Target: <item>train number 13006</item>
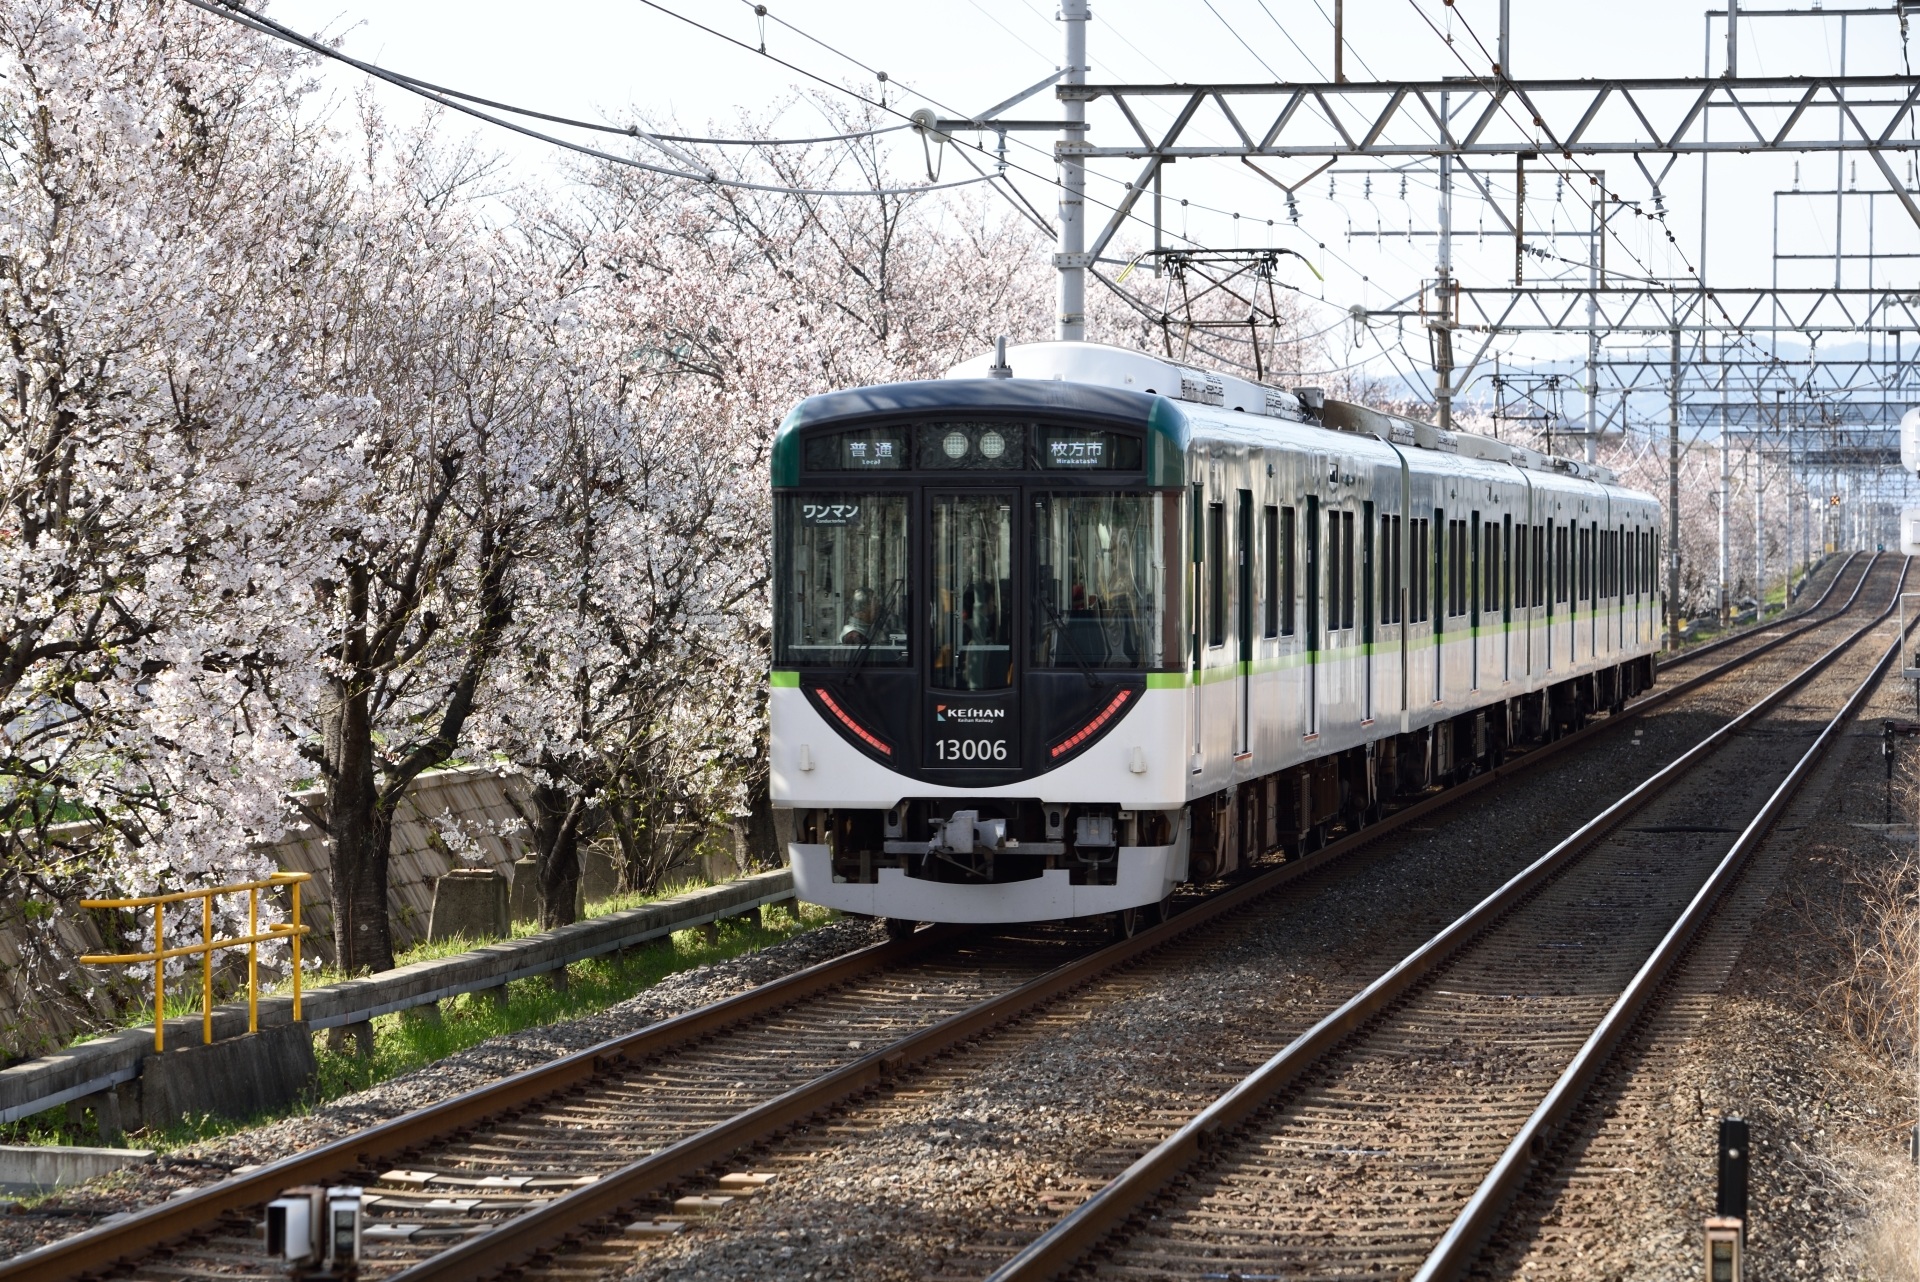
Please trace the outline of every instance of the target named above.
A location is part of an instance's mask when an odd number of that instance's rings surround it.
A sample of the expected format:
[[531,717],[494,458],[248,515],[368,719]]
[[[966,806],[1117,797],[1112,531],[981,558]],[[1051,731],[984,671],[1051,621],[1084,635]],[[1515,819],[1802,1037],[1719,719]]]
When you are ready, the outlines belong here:
[[1008,741],[1002,740],[944,738],[935,741],[936,756],[939,761],[999,762],[1007,760],[1009,753]]

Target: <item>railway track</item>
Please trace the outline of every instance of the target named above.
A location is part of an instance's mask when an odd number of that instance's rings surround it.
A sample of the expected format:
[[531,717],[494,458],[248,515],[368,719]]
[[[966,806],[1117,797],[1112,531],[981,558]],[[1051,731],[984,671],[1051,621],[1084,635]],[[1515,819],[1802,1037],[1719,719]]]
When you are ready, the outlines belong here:
[[[1102,951],[1085,931],[1036,930],[988,940],[954,931],[925,931],[907,943],[880,945],[468,1094],[0,1265],[0,1278],[105,1274],[134,1277],[278,1277],[262,1257],[256,1230],[263,1202],[294,1184],[363,1182],[378,1200],[369,1207],[369,1260],[362,1277],[474,1277],[509,1266],[591,1273],[633,1255],[613,1222],[667,1190],[713,1188],[715,1165],[1053,1003],[1182,939],[1189,949],[1207,946],[1203,930],[1349,853],[1611,727],[1609,720],[1394,816],[1390,820],[1207,900],[1151,933]],[[1638,702],[1630,715],[1670,701],[1742,667],[1827,620],[1816,620]],[[1850,607],[1874,573],[1864,564],[1847,589]]]
[[1387,1274],[1425,1279],[1458,1278],[1469,1268],[1517,1189],[1651,999],[1801,782],[1884,673],[1891,656],[1859,645],[1893,609],[1889,606],[1743,714],[1648,779],[1242,1080],[993,1274],[993,1282],[1025,1282],[1062,1276],[1296,1278]]
[[1829,616],[1821,612],[1844,582],[1847,586],[1840,599],[1859,584],[1874,558],[1871,554],[1851,552],[1836,570],[1818,597],[1796,610],[1777,616],[1770,622],[1754,624],[1697,646],[1692,646],[1662,660],[1661,671],[1676,671],[1691,667],[1697,660],[1710,655],[1718,656],[1716,662],[1745,651],[1745,647],[1774,636],[1784,629],[1800,630]]

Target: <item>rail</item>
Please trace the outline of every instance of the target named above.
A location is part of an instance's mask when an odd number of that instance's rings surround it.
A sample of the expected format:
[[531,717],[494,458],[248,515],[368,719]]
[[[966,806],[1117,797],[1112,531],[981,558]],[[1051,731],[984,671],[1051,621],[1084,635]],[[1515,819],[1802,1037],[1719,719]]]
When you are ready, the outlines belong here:
[[[1066,1273],[1164,1189],[1182,1177],[1213,1145],[1315,1066],[1348,1037],[1431,974],[1557,872],[1577,860],[1628,817],[1744,727],[1759,719],[1829,666],[1893,612],[1894,599],[1885,608],[1777,688],[1646,779],[1376,979],[1215,1100],[992,1273],[986,1282],[1047,1282]],[[1515,1168],[1526,1169],[1510,1147],[1505,1160],[1474,1199],[1471,1224],[1453,1226],[1442,1245],[1447,1255],[1423,1268],[1418,1282],[1459,1277],[1458,1255],[1464,1242],[1479,1245],[1486,1217],[1511,1189]],[[1747,833],[1763,833],[1833,735],[1852,715],[1887,665],[1882,659],[1767,803]],[[1539,1129],[1545,1117],[1564,1114],[1565,1101],[1555,1096],[1515,1142],[1528,1159],[1542,1150]],[[1712,902],[1739,861],[1731,856],[1709,879]],[[1599,1054],[1584,1048],[1576,1067],[1589,1077],[1597,1070]],[[1668,939],[1648,966],[1673,956],[1678,946]],[[1689,934],[1699,917],[1690,912],[1682,917]],[[1895,588],[1895,600],[1907,579],[1908,561]],[[1619,1023],[1610,1019],[1601,1028],[1610,1035]]]
[[[468,1282],[555,1250],[594,1220],[676,1179],[690,1177],[725,1156],[864,1091],[965,1040],[975,1038],[1118,966],[1122,966],[1432,815],[1556,757],[1725,674],[1783,642],[1773,641],[1631,703],[1626,708],[1398,811],[1315,852],[1257,874],[1162,923],[892,1043],[792,1090],[508,1220],[444,1253],[408,1265],[405,1282]],[[937,927],[849,954],[432,1104],[426,1107],[135,1212],[127,1219],[81,1232],[0,1263],[0,1280],[50,1282],[117,1267],[148,1252],[170,1249],[228,1216],[251,1214],[283,1188],[344,1179],[453,1135],[516,1113],[534,1102],[589,1088],[604,1073],[686,1045],[837,988],[867,973],[897,967],[968,937],[963,928]],[[1864,578],[1847,602],[1858,599]]]
[[[293,1018],[297,1023],[301,1017],[300,939],[312,929],[300,922],[300,885],[312,879],[310,873],[278,872],[265,879],[197,890],[141,897],[81,900],[83,909],[153,909],[153,950],[144,953],[83,955],[79,962],[91,965],[136,965],[150,962],[154,968],[155,1053],[164,1051],[166,961],[175,957],[198,955],[202,958],[202,1000],[203,1042],[213,1043],[213,953],[225,949],[245,946],[248,952],[248,1003],[249,1033],[258,1029],[258,944],[282,939],[291,941]],[[202,942],[169,948],[164,945],[166,906],[198,899],[201,904]],[[213,908],[216,897],[244,892],[248,895],[248,933],[241,937],[216,940],[213,935]],[[269,924],[263,931],[259,924],[259,897],[262,889],[289,887],[290,913],[288,921]]]

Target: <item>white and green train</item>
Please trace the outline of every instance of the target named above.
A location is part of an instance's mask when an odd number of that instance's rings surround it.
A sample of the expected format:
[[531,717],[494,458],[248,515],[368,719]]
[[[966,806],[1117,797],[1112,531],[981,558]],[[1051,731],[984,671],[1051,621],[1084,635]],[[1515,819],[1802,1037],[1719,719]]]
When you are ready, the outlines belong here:
[[775,806],[792,810],[791,858],[800,899],[897,923],[1030,921],[1113,913],[1123,931],[1152,916],[1179,882],[1212,880],[1265,853],[1307,851],[1391,805],[1489,766],[1511,749],[1559,735],[1651,686],[1662,612],[1657,503],[1592,466],[1343,404],[1093,344],[1048,342],[977,359],[939,379],[820,394],[794,408],[774,441],[775,559],[770,785]]

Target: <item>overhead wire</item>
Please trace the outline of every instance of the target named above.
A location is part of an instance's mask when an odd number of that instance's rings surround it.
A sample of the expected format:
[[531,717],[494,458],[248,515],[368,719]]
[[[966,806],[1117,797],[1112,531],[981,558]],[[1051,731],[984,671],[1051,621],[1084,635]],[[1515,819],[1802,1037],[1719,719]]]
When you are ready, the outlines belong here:
[[[183,0],[192,7],[333,60],[447,108],[532,139],[594,159],[701,184],[793,195],[829,197],[871,197],[879,195],[910,195],[965,186],[991,179],[976,178],[891,188],[830,189],[793,187],[724,177],[714,170],[698,172],[649,163],[551,135],[480,109],[468,96],[457,97],[426,87],[426,83],[357,58],[301,34],[231,0]],[[636,128],[624,131],[637,139],[650,140],[654,137]],[[516,113],[531,116],[536,113],[516,109]]]

